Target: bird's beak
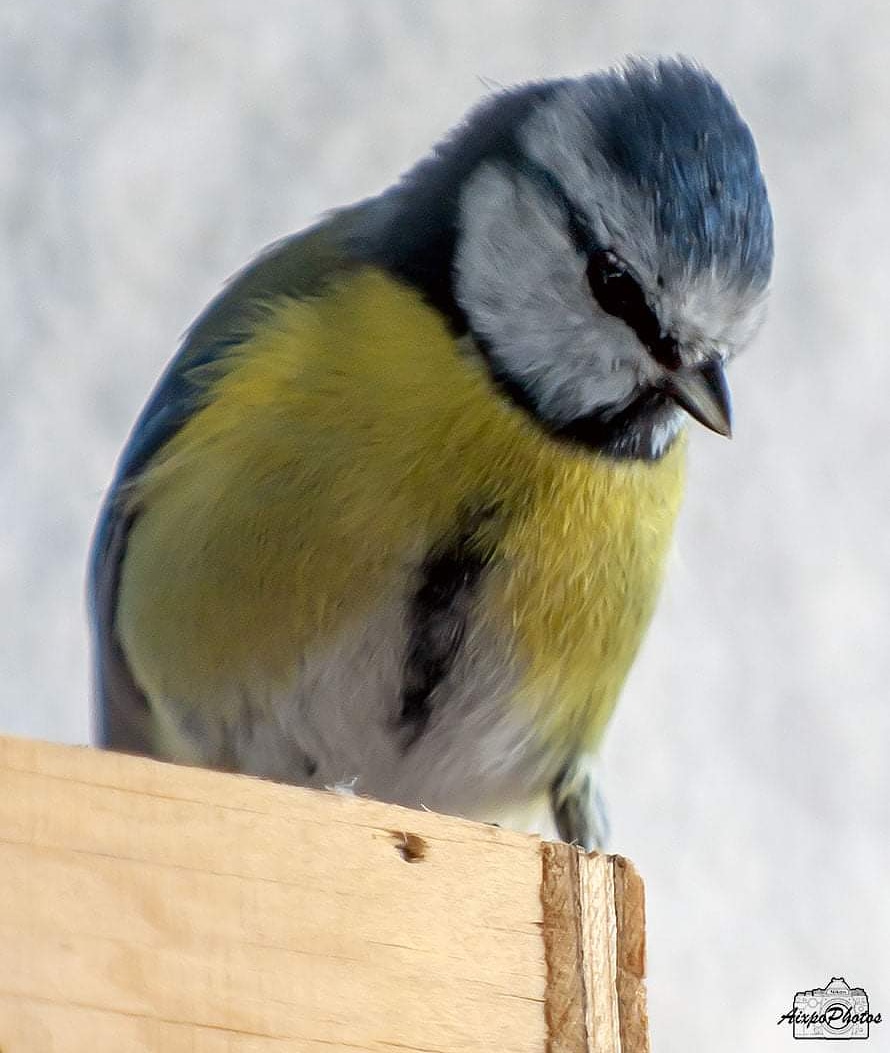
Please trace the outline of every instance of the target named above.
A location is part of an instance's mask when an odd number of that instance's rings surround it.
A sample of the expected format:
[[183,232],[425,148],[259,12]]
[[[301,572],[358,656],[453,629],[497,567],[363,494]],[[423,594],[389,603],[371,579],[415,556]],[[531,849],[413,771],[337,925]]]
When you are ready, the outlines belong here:
[[694,418],[713,431],[727,437],[731,436],[732,425],[731,398],[722,361],[714,360],[695,368],[681,368],[671,372],[665,380],[665,392]]

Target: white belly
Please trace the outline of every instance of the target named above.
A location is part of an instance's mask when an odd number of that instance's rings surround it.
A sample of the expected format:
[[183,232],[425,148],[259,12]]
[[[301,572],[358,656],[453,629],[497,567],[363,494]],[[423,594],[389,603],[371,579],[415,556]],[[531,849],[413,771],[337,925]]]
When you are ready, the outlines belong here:
[[406,602],[397,599],[342,629],[335,641],[307,656],[295,671],[292,691],[268,702],[258,699],[228,738],[229,760],[238,770],[286,782],[320,788],[351,784],[356,792],[396,803],[490,820],[513,808],[523,809],[543,796],[565,759],[546,752],[527,717],[511,703],[519,678],[507,646],[477,619],[471,620],[453,667],[431,697],[431,718],[422,733],[413,743],[400,719],[403,664],[408,633]]

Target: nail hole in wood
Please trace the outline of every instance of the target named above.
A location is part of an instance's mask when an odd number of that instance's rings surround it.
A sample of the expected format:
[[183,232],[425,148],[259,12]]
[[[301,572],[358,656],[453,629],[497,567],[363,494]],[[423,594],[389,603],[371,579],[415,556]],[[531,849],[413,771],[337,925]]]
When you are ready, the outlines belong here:
[[393,832],[396,850],[404,861],[414,863],[422,861],[425,857],[427,845],[424,839],[415,834],[400,832]]

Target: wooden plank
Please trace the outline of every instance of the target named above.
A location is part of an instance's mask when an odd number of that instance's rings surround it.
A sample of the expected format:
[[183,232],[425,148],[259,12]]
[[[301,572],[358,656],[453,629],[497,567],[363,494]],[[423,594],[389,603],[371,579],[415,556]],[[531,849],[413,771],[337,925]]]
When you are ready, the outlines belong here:
[[640,879],[617,857],[586,857],[571,848],[460,819],[86,749],[0,738],[0,1052],[5,1053],[179,1053],[269,1053],[273,1051],[435,1051],[439,1053],[618,1050],[636,1053],[640,1019],[645,1039]]
[[616,986],[619,1014],[620,1048],[627,1053],[649,1053],[650,1048],[645,984],[646,966],[645,921],[645,897],[642,879],[629,860],[616,856],[613,860],[615,895],[616,925],[617,982]]

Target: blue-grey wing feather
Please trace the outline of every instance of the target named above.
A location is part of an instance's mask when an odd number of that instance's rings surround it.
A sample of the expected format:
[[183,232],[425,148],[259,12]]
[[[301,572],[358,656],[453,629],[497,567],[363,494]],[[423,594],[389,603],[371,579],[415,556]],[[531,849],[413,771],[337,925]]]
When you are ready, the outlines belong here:
[[96,710],[95,735],[101,745],[129,752],[152,753],[150,706],[133,676],[115,630],[118,585],[129,532],[137,512],[127,507],[123,499],[127,486],[187,421],[201,402],[204,390],[197,379],[205,366],[217,361],[250,336],[263,305],[285,295],[299,300],[317,293],[325,281],[345,265],[341,243],[351,224],[352,210],[340,213],[316,227],[275,244],[230,282],[190,329],[180,349],[163,374],[135,424],[122,453],[100,515],[92,545],[89,573],[89,606],[92,625]]

